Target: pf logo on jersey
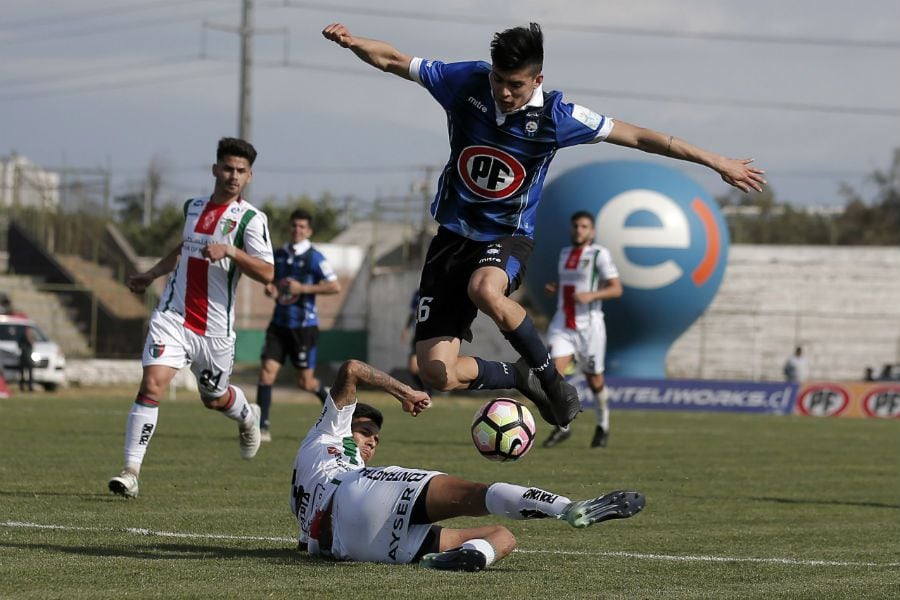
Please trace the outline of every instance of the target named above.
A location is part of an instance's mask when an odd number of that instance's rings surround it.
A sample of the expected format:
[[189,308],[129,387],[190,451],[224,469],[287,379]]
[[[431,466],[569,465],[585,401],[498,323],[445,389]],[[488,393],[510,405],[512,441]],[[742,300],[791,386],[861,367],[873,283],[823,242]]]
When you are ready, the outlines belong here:
[[481,197],[492,200],[505,199],[513,195],[520,189],[526,174],[525,169],[521,163],[511,155],[496,148],[485,146],[469,146],[460,153],[457,165],[458,173],[469,190]]

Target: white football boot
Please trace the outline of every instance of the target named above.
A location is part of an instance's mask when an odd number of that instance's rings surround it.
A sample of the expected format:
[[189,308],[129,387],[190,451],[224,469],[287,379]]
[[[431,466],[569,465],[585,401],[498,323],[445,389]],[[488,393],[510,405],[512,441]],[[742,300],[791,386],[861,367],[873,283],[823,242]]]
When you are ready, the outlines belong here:
[[137,476],[131,472],[123,470],[119,475],[110,479],[108,483],[109,490],[115,494],[128,498],[134,498],[138,496],[139,490]]
[[253,458],[257,453],[261,443],[260,420],[260,414],[261,410],[258,404],[251,404],[250,408],[253,413],[253,420],[250,426],[241,425],[239,429],[239,438],[241,458],[248,460]]

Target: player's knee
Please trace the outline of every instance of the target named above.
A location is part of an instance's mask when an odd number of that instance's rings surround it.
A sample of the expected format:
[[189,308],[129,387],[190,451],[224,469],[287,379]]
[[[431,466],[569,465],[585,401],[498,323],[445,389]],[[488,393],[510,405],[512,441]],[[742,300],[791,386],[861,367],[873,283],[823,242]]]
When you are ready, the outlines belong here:
[[201,400],[206,408],[212,410],[220,410],[226,406],[228,402],[230,395],[227,393],[219,397],[215,397],[201,396]]
[[424,368],[420,369],[419,376],[425,384],[434,389],[440,391],[450,391],[454,389],[456,385],[456,379],[451,374],[446,364],[440,361],[430,361],[424,364]]
[[259,385],[273,385],[277,378],[281,365],[273,360],[268,359],[264,359],[260,371],[258,381]]
[[160,379],[151,375],[145,375],[142,380],[139,391],[143,395],[158,399],[163,397],[168,386],[168,382]]
[[469,297],[479,310],[491,316],[498,312],[501,304],[505,297],[501,292],[484,280],[473,278],[469,283],[467,293]]
[[495,559],[498,560],[510,554],[515,548],[517,544],[517,540],[509,529],[503,526],[498,525],[495,530],[490,536],[490,542],[495,551]]
[[319,388],[319,382],[314,379],[306,379],[301,382],[301,386],[305,391],[310,392],[316,392]]

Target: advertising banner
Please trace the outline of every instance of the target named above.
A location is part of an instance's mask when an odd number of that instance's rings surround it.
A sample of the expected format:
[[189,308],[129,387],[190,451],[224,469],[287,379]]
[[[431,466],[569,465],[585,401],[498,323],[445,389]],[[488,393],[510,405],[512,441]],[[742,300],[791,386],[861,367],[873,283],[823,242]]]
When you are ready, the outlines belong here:
[[895,419],[900,418],[900,382],[887,382],[807,382],[800,387],[795,406],[795,414],[820,417],[862,417]]
[[798,385],[790,383],[772,383],[729,381],[649,379],[637,379],[614,377],[606,377],[610,398],[610,408],[615,409],[645,409],[688,410],[778,414],[792,414],[794,401]]

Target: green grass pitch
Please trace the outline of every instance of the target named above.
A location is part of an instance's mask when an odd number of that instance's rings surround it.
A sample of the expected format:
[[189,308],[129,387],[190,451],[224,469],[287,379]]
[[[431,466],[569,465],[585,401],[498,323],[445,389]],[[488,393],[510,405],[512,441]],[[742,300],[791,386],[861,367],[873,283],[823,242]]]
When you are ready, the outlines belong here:
[[[162,401],[158,428],[145,461],[139,499],[127,500],[109,495],[105,483],[121,467],[124,424],[134,390],[72,390],[0,400],[0,597],[5,598],[433,598],[900,598],[900,422],[697,413],[615,411],[609,448],[589,450],[594,414],[582,414],[569,441],[553,449],[535,448],[517,464],[494,464],[478,456],[467,434],[471,418],[481,400],[438,396],[432,409],[415,420],[400,412],[397,402],[386,396],[366,392],[362,397],[385,410],[386,422],[375,464],[396,464],[435,469],[486,482],[497,480],[539,486],[580,500],[618,487],[644,491],[648,507],[636,517],[576,531],[557,521],[503,521],[518,538],[519,549],[499,565],[477,574],[430,572],[417,567],[323,562],[294,550],[295,525],[287,507],[291,467],[297,444],[320,410],[316,400],[274,404],[272,441],[251,462],[239,460],[236,426],[180,391],[177,401]],[[449,525],[473,525],[475,519],[459,519]],[[549,428],[539,422],[541,440]],[[275,396],[299,395],[284,389]]]

